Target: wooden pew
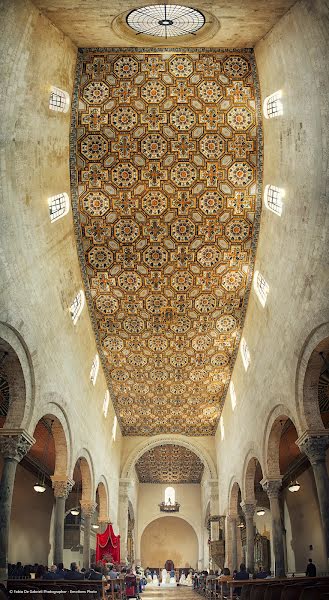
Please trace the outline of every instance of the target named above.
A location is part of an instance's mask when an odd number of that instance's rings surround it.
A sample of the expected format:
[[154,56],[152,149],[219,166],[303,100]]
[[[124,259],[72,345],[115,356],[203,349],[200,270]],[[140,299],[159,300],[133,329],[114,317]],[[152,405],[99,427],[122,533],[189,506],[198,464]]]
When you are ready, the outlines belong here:
[[289,585],[300,584],[305,588],[313,585],[316,583],[327,583],[329,587],[329,576],[322,577],[318,577],[314,578],[306,577],[284,578],[255,579],[241,580],[234,580],[226,582],[220,582],[220,578],[218,578],[220,583],[220,592],[219,599],[224,600],[224,589],[226,585],[229,589],[229,596],[230,600],[232,600],[236,597],[234,593],[235,588],[253,587],[264,586],[268,586],[280,583],[285,585]]

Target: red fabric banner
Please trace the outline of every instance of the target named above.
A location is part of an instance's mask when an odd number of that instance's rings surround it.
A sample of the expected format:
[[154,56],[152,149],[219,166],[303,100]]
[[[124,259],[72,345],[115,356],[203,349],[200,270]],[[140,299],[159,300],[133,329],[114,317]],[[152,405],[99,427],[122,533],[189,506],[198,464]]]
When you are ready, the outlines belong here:
[[114,563],[120,563],[120,535],[116,536],[114,533],[113,528],[110,522],[104,532],[105,533],[97,534],[96,545],[96,562],[102,560],[105,555],[111,555]]

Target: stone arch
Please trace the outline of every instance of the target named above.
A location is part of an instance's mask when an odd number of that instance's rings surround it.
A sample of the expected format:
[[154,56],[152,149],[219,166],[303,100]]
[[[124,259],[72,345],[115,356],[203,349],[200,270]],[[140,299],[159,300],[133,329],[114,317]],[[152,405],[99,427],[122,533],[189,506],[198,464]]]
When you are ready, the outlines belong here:
[[33,366],[31,356],[23,339],[17,331],[6,323],[0,322],[0,351],[6,354],[4,356],[3,372],[8,381],[9,395],[9,407],[5,422],[5,428],[23,428],[27,429],[29,424],[35,403],[35,379]]
[[98,501],[99,499],[98,511],[99,515],[98,518],[100,522],[108,522],[110,518],[109,517],[109,493],[107,481],[105,477],[102,475],[96,487],[96,492],[98,492]]
[[83,448],[77,454],[77,456],[73,466],[71,478],[73,477],[73,471],[75,464],[79,461],[81,473],[82,492],[81,497],[81,502],[93,502],[95,495],[95,484],[94,469],[93,464],[90,453],[87,449]]
[[168,434],[162,435],[154,436],[143,441],[132,450],[127,459],[122,470],[121,478],[128,478],[132,479],[134,476],[134,467],[139,458],[146,452],[157,446],[170,444],[183,446],[191,451],[198,456],[204,465],[205,469],[206,478],[217,479],[217,473],[215,465],[209,453],[203,447],[193,440],[192,442],[188,437],[181,435]]
[[255,503],[255,494],[254,485],[257,463],[259,463],[263,473],[263,468],[260,459],[256,455],[255,450],[249,450],[251,451],[247,454],[244,462],[242,480],[242,497],[245,503]]
[[329,350],[329,323],[326,322],[314,329],[308,337],[302,349],[298,362],[296,374],[296,381],[295,385],[297,414],[300,422],[302,431],[309,429],[325,429],[321,417],[318,399],[318,384],[320,373],[323,363],[320,352]]
[[[190,519],[187,515],[180,511],[179,513],[179,517],[177,518],[180,518],[188,523],[193,529],[196,535],[198,542],[198,546],[199,554],[200,556],[201,542],[201,537],[200,533],[195,526],[195,524],[192,519]],[[143,526],[139,534],[139,539],[141,540],[142,535],[148,525],[159,518],[168,517],[167,513],[158,513],[155,515],[151,515],[143,524]]]
[[[171,520],[176,520],[172,522],[177,526],[177,520],[181,522],[184,525],[185,531],[189,531],[192,536],[193,542],[193,546],[195,543],[195,551],[196,567],[202,553],[202,551],[200,543],[201,539],[192,522],[184,516],[179,513],[179,516],[176,515],[168,516],[168,514],[164,514],[153,516],[144,527],[139,537],[139,542],[141,550],[141,557],[143,557],[143,552],[142,547],[143,541],[143,537],[146,533],[148,527],[151,527],[154,522],[161,536],[161,522],[158,521],[165,519],[170,526]],[[162,558],[163,560],[162,565],[164,565],[164,561],[168,558],[174,558],[175,566],[179,567],[184,565],[179,564],[175,561],[175,557],[171,556],[163,556]],[[174,540],[174,547],[176,551],[176,545],[179,546],[179,544],[177,544],[177,540]],[[159,548],[164,548],[161,544]],[[180,539],[184,540],[184,536]]]
[[279,479],[281,478],[279,459],[279,447],[283,424],[289,419],[290,419],[300,436],[300,430],[296,424],[296,420],[289,409],[283,405],[278,405],[273,409],[268,418],[265,429],[265,433],[263,439],[263,465],[265,465],[266,472],[263,471],[264,478]]
[[237,517],[238,515],[239,508],[238,504],[238,500],[239,492],[241,493],[241,489],[235,477],[233,477],[229,488],[229,497],[228,502],[229,512],[229,516],[233,517]]
[[65,479],[70,471],[71,470],[72,452],[72,436],[67,416],[59,404],[52,402],[47,402],[36,415],[34,415],[29,428],[32,432],[35,431],[37,425],[42,418],[49,420],[53,420],[52,431],[55,447],[55,466],[54,479]]

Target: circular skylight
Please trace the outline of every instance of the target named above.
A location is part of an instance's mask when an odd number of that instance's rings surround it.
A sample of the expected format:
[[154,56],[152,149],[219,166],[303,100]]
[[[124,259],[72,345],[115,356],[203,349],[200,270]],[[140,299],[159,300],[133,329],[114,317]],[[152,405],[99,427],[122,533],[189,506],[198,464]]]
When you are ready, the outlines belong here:
[[127,19],[127,24],[139,34],[143,34],[167,38],[182,35],[194,34],[205,24],[205,17],[201,12],[195,9],[184,6],[174,5],[156,4],[135,9],[128,14]]

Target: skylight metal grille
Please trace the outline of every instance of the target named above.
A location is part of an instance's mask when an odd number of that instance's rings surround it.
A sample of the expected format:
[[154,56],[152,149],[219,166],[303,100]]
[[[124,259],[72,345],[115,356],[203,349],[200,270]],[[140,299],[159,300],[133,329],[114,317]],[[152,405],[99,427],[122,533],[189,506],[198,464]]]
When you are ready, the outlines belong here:
[[127,24],[139,34],[144,34],[148,35],[168,38],[183,35],[194,34],[205,24],[205,17],[200,11],[185,6],[160,4],[142,7],[134,10],[129,13],[127,17]]

